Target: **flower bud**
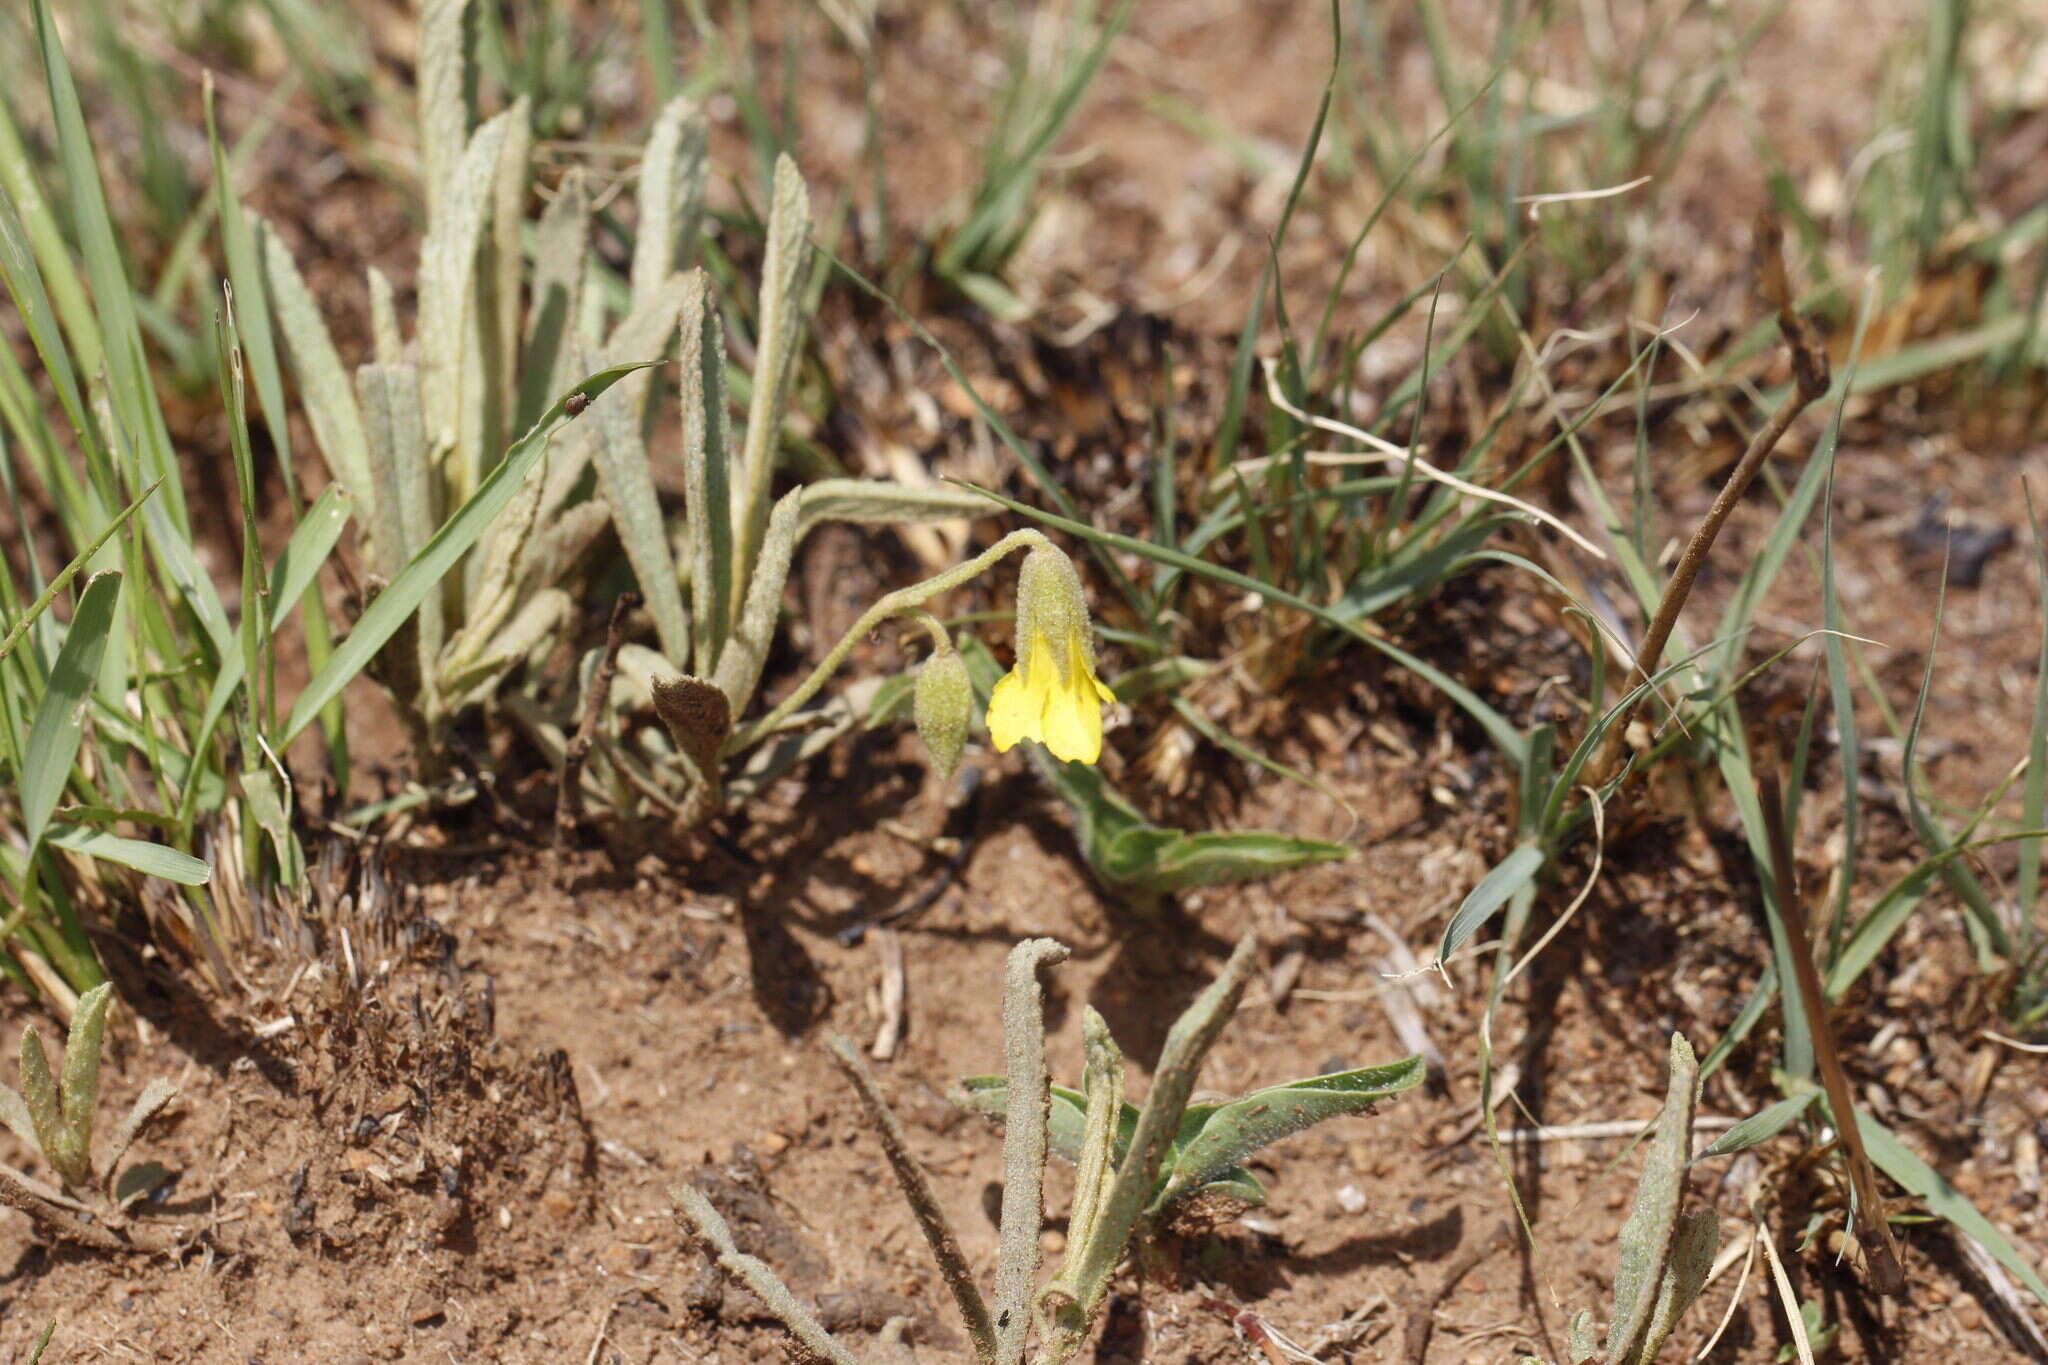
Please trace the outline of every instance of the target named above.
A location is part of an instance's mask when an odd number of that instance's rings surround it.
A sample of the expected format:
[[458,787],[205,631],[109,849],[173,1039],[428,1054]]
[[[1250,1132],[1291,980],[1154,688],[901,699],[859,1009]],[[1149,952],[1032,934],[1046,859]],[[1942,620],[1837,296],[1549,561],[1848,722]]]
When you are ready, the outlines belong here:
[[966,667],[957,650],[949,647],[932,653],[919,668],[914,685],[913,714],[915,726],[930,752],[932,765],[942,778],[949,778],[957,767],[971,720],[973,704],[972,688]]

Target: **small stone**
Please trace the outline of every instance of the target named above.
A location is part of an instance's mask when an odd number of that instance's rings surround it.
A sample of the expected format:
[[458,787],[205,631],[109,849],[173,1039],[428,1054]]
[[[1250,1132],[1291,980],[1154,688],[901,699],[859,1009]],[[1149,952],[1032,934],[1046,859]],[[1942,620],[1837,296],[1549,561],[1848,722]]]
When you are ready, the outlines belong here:
[[1065,1248],[1067,1240],[1065,1235],[1057,1229],[1046,1229],[1041,1234],[1039,1240],[1042,1252],[1049,1255],[1062,1253]]
[[759,1138],[758,1146],[766,1156],[778,1156],[791,1145],[791,1140],[782,1134],[770,1129]]
[[1343,1212],[1350,1215],[1361,1214],[1367,1207],[1367,1198],[1357,1186],[1347,1183],[1335,1192],[1336,1202]]

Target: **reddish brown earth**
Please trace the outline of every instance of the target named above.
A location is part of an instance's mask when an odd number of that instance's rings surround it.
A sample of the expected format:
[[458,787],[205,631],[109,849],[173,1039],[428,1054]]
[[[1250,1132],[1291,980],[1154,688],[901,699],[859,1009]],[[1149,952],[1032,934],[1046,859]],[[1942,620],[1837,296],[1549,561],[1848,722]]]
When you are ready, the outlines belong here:
[[[495,749],[497,797],[334,851],[303,942],[250,944],[240,989],[214,991],[177,955],[112,953],[128,1022],[112,1031],[105,1110],[116,1113],[153,1076],[180,1085],[170,1124],[136,1149],[177,1176],[143,1219],[172,1250],[127,1256],[38,1243],[19,1216],[0,1218],[0,1352],[17,1359],[48,1319],[60,1323],[48,1360],[672,1362],[775,1358],[781,1333],[712,1273],[670,1211],[679,1180],[707,1189],[762,1254],[864,1354],[886,1317],[910,1314],[922,1360],[971,1359],[926,1251],[821,1038],[877,1036],[887,936],[844,947],[839,930],[938,891],[896,934],[905,970],[901,1046],[876,1068],[985,1283],[993,1268],[1000,1135],[946,1101],[949,1085],[998,1065],[997,977],[1011,944],[1041,934],[1073,946],[1048,1000],[1055,1075],[1078,1076],[1080,1005],[1103,1012],[1143,1082],[1169,1024],[1246,931],[1260,936],[1263,969],[1202,1079],[1220,1092],[1402,1055],[1384,998],[1406,992],[1449,1065],[1440,1083],[1260,1154],[1271,1207],[1165,1245],[1143,1275],[1125,1272],[1092,1353],[1099,1362],[1260,1360],[1231,1327],[1235,1308],[1332,1360],[1407,1362],[1424,1317],[1431,1363],[1563,1357],[1563,1322],[1580,1306],[1602,1317],[1638,1157],[1610,1139],[1560,1136],[1507,1149],[1535,1241],[1491,1240],[1510,1209],[1502,1174],[1476,1125],[1478,1032],[1492,955],[1401,985],[1386,977],[1392,939],[1427,960],[1447,915],[1509,843],[1507,779],[1479,734],[1427,688],[1354,650],[1279,690],[1238,679],[1202,699],[1240,737],[1313,772],[1355,811],[1197,747],[1185,790],[1152,785],[1165,719],[1142,709],[1112,736],[1108,771],[1159,816],[1196,827],[1271,827],[1352,844],[1350,862],[1185,898],[1148,920],[1104,897],[1077,858],[1064,815],[1016,755],[973,754],[979,788],[930,780],[917,741],[892,730],[848,740],[706,836],[594,835],[559,861],[544,848],[553,784],[516,745]],[[1291,165],[1328,57],[1320,6],[1187,3],[1146,7],[1089,99],[1023,275],[1045,304],[1036,336],[971,320],[933,286],[921,301],[973,375],[1103,510],[1143,447],[1160,338],[1176,357],[1191,436],[1204,434],[1284,185],[1146,111],[1148,93],[1190,97]],[[1504,1129],[1648,1118],[1674,1028],[1706,1048],[1729,1026],[1767,960],[1756,882],[1716,790],[1671,771],[1613,812],[1600,878],[1578,913],[1516,984],[1491,1030],[1496,1055],[1518,1074]],[[2048,1240],[2038,1158],[2048,1119],[2039,1059],[1992,1042],[1957,909],[1932,896],[1842,1010],[1838,1024],[1861,1097],[2041,1265]],[[1938,493],[1969,523],[2021,531],[2020,479],[2048,477],[2039,407],[1940,384],[1851,406],[1836,497],[1844,606],[1893,707],[1909,708],[1933,629],[1942,565],[1906,535]],[[1745,130],[1760,120],[1811,186],[1849,161],[1917,7],[1891,3],[1844,33],[1836,6],[1790,8],[1678,167],[1655,227],[1670,307],[1718,336],[1753,320],[1744,223],[1761,196]],[[1832,1167],[1791,1138],[1693,1173],[1733,1244],[1761,1208],[1798,1291],[1842,1327],[1836,1360],[1937,1362],[2023,1359],[2023,1334],[1941,1224],[1904,1227],[1909,1294],[1881,1300],[1834,1253],[1843,1195]],[[2009,551],[1947,596],[1925,742],[1937,797],[1968,811],[2021,757],[2041,621],[2026,553]],[[889,7],[879,34],[893,205],[902,223],[927,220],[974,174],[972,127],[996,44],[957,7]],[[945,472],[1012,477],[973,437],[961,397],[892,323],[834,296],[817,328],[834,373],[864,376],[824,434],[856,469],[894,443]],[[1390,630],[1524,721],[1553,717],[1555,678],[1584,665],[1554,601],[1505,569],[1462,581]],[[402,200],[352,169],[323,197],[295,192],[318,140],[294,124],[258,194],[345,302],[367,260],[411,267]],[[798,150],[821,195],[858,181],[860,67],[829,44],[807,64]],[[1771,1362],[1787,1336],[1761,1260],[1718,1275],[1663,1358],[1690,1359],[1726,1315],[1714,1361]],[[1685,535],[1731,455],[1726,423],[1675,410],[1656,429],[1659,533]],[[1899,752],[1876,744],[1852,905],[1862,911],[1918,856],[1896,799]],[[815,617],[847,581],[885,587],[913,556],[888,536],[821,538],[795,597]],[[1443,227],[1418,215],[1365,255],[1348,307],[1364,316],[1440,263]],[[1706,1085],[1703,1113],[1741,1117],[1775,1099],[1776,1012]],[[1324,286],[1369,193],[1312,201],[1290,236],[1289,279]],[[1758,659],[1819,624],[1815,562],[1796,554],[1759,618]],[[1763,492],[1737,514],[1689,618],[1702,636],[1771,523]],[[1420,36],[1406,17],[1386,25],[1399,79],[1383,95],[1415,136],[1437,117]],[[367,688],[351,702],[365,753],[358,796],[392,791],[408,770],[384,701]],[[1838,868],[1839,786],[1825,765],[1808,795],[1799,855],[1810,887]],[[1752,687],[1758,724],[1795,725],[1818,647],[1810,643]],[[1589,436],[1609,493],[1625,496],[1633,432],[1624,413]],[[1583,850],[1536,912],[1547,925],[1592,870]],[[1045,339],[1092,317],[1096,298],[1124,311],[1070,351]],[[1658,71],[1682,71],[1711,36],[1680,25]],[[1062,1242],[1069,1176],[1055,1165],[1043,1244]],[[1809,414],[1777,461],[1789,483],[1820,429]],[[763,41],[828,26],[763,6]],[[746,154],[734,113],[719,106],[722,166]],[[884,639],[861,653],[856,671],[894,671],[903,657]],[[1547,58],[1562,85],[1584,79],[1565,44]],[[925,839],[966,835],[958,873]],[[1489,375],[1447,375],[1444,408]],[[42,1014],[10,998],[4,1038]],[[1449,7],[1482,36],[1492,5]]]

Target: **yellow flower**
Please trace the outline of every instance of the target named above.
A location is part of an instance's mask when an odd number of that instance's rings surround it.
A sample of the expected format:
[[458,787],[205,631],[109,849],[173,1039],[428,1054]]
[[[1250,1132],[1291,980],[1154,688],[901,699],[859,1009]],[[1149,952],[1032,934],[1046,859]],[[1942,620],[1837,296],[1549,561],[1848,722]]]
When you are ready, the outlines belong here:
[[1095,763],[1101,755],[1102,705],[1115,700],[1114,693],[1095,676],[1092,631],[1077,571],[1063,553],[1046,545],[1030,550],[1020,572],[1016,625],[1016,664],[993,689],[987,716],[990,737],[998,753],[1006,751],[1022,738],[1037,739],[1059,760]]

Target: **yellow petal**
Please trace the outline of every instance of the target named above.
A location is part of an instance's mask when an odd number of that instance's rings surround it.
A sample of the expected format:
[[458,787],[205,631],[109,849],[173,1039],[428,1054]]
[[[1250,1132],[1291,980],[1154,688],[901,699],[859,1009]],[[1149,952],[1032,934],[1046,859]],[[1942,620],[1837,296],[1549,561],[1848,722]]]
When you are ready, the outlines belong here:
[[1013,670],[999,680],[991,694],[986,720],[991,740],[997,752],[1005,752],[1019,740],[1036,734],[1040,707],[1027,690],[1024,675],[1018,670]]
[[1093,764],[1099,760],[1102,740],[1101,687],[1089,667],[1085,646],[1078,633],[1069,635],[1065,670],[1048,698],[1043,717],[1044,741],[1054,756],[1064,761],[1077,761]]
[[1100,703],[1090,690],[1063,685],[1048,698],[1043,717],[1043,741],[1053,756],[1063,761],[1076,761],[1092,764],[1099,760],[1101,751],[1102,723]]

